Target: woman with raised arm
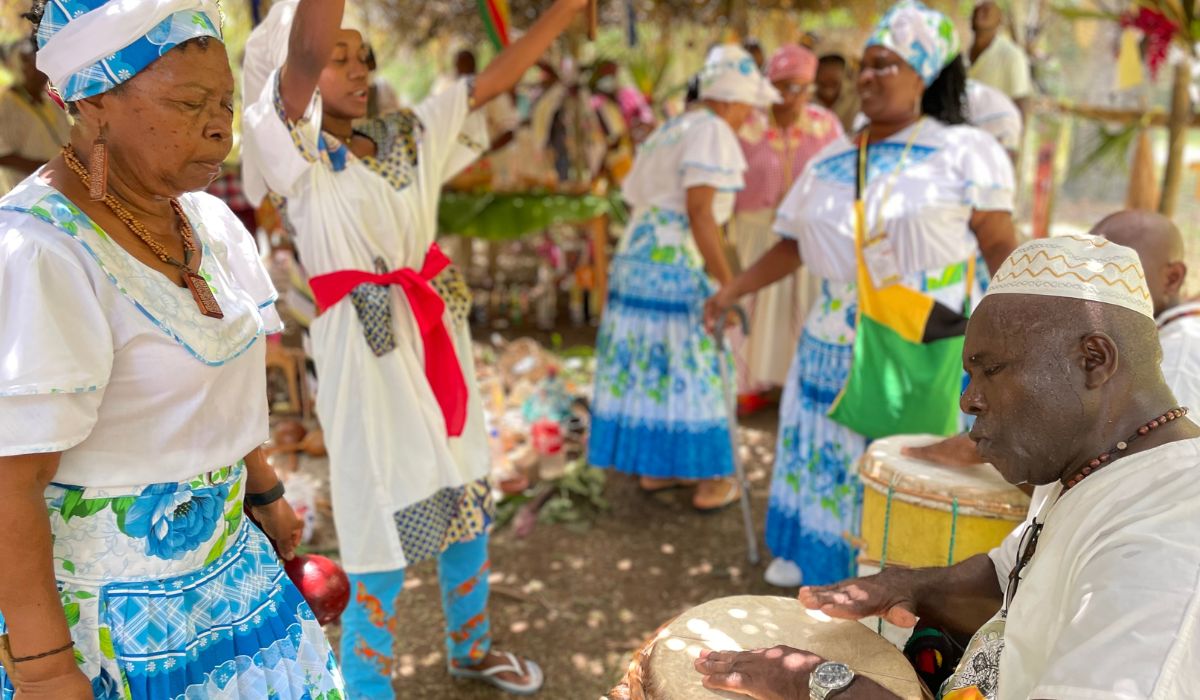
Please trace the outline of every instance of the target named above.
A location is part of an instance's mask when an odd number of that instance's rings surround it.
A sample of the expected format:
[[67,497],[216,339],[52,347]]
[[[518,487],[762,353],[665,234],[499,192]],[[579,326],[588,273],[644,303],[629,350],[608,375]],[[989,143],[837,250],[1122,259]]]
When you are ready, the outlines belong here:
[[279,3],[250,37],[246,57],[245,161],[248,194],[255,199],[269,192],[282,203],[321,313],[311,326],[314,356],[321,385],[317,400],[330,456],[332,495],[343,564],[351,577],[353,600],[343,619],[342,659],[351,698],[392,698],[393,643],[402,624],[395,607],[408,566],[437,557],[446,618],[449,673],[480,680],[512,693],[531,694],[542,686],[543,673],[535,663],[492,649],[488,617],[488,534],[493,511],[487,479],[490,456],[472,360],[465,283],[434,243],[441,184],[480,153],[485,145],[464,132],[472,110],[509,90],[583,9],[588,0],[559,0],[525,33],[474,79],[465,79],[409,110],[365,122],[369,79],[363,35],[343,26],[344,0],[305,0]]
[[[0,612],[0,698],[22,700],[159,700],[165,698],[343,698],[344,688],[333,655],[313,614],[284,572],[268,538],[289,559],[303,529],[258,446],[268,438],[264,335],[281,329],[271,285],[250,234],[223,202],[202,192],[218,174],[232,144],[234,84],[215,3],[204,0],[56,0],[33,5],[39,64],[75,117],[68,146],[0,201]],[[262,530],[242,515],[246,506]]]

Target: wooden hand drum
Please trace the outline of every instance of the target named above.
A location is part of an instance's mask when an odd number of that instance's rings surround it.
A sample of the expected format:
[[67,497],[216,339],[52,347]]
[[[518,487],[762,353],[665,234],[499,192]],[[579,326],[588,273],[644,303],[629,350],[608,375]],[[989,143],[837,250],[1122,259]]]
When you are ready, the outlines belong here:
[[846,663],[858,674],[868,677],[906,700],[919,700],[927,696],[911,665],[896,648],[858,622],[832,619],[820,612],[808,610],[795,599],[763,596],[734,596],[711,601],[690,610],[669,623],[635,658],[626,681],[625,695],[614,691],[609,698],[627,697],[631,700],[710,700],[745,697],[703,688],[701,675],[693,667],[702,650],[745,651],[784,645],[811,652],[830,660]]
[[907,435],[878,440],[868,448],[859,463],[859,474],[864,486],[864,493],[859,562],[873,566],[896,564],[909,567],[945,566],[988,551],[1000,543],[1025,518],[1029,505],[1029,497],[1006,481],[991,465],[983,464],[966,467],[945,467],[901,455],[902,447],[932,444],[942,438],[926,435]]

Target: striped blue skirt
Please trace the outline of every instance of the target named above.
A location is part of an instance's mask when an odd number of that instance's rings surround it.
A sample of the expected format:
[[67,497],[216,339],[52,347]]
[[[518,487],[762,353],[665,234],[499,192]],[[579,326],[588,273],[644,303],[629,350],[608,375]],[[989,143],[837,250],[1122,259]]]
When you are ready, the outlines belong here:
[[[186,482],[156,484],[125,489],[103,489],[53,485],[44,492],[54,538],[55,568],[62,604],[75,645],[75,661],[91,681],[98,700],[341,700],[345,688],[330,648],[309,607],[287,577],[267,537],[243,516],[244,465],[211,471]],[[14,693],[10,679],[0,669],[0,695],[10,700]]]

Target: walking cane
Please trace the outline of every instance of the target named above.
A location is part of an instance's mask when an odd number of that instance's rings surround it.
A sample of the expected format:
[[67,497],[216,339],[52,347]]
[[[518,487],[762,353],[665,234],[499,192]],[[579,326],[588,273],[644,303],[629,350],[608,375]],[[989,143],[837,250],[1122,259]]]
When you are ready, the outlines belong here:
[[737,317],[738,325],[745,336],[749,334],[749,320],[745,308],[735,305],[720,315],[716,337],[717,348],[721,356],[719,362],[721,381],[728,409],[727,416],[733,462],[740,492],[740,503],[747,546],[747,557],[751,565],[758,565],[760,561],[757,537],[754,528],[749,492],[749,484],[739,453],[738,429],[736,407],[736,386],[731,386],[729,367],[723,355],[726,348],[725,333],[728,314],[732,313]]

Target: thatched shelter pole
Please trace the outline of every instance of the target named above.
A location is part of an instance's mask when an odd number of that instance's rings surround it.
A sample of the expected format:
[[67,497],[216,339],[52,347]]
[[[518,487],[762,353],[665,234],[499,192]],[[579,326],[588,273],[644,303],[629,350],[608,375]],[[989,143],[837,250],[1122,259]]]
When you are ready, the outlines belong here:
[[1168,155],[1164,172],[1161,199],[1159,205],[1159,212],[1168,217],[1173,216],[1177,209],[1182,181],[1187,130],[1191,117],[1191,104],[1189,94],[1191,68],[1189,59],[1185,59],[1174,65],[1171,108],[1168,123]]
[[746,0],[726,0],[726,17],[728,17],[731,27],[737,35],[739,40],[745,40],[749,35],[749,15]]

